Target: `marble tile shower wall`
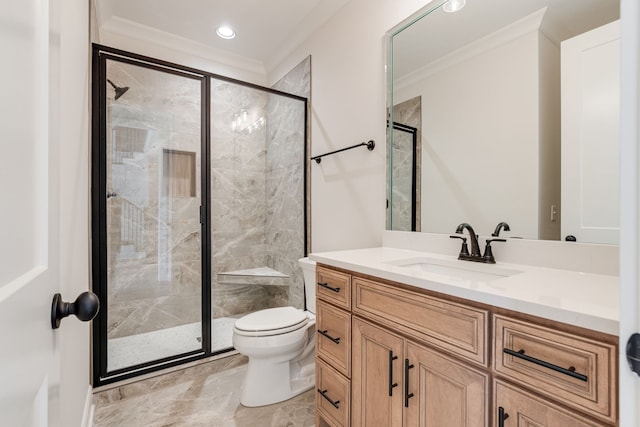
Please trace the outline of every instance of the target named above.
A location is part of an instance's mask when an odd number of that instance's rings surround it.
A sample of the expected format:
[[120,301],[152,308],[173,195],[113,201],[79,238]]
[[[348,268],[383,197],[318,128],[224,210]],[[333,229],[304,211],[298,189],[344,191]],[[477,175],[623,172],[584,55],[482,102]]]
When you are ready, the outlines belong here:
[[[108,119],[113,130],[109,136],[113,149],[108,151],[109,173],[117,196],[108,202],[109,294],[108,338],[117,338],[200,321],[201,291],[201,242],[199,218],[200,192],[200,85],[195,81],[126,64],[110,63],[107,76],[117,84],[132,87],[119,101],[108,100]],[[297,261],[304,253],[304,108],[301,102],[223,81],[212,80],[211,164],[212,256],[212,317],[236,316],[263,308],[286,305],[304,307],[303,278]],[[163,197],[161,188],[162,156],[165,148],[196,153],[196,197]],[[269,266],[291,277],[282,286],[218,283],[217,272]],[[309,97],[310,63],[308,58],[277,83],[277,89]],[[243,109],[247,110],[249,123],[265,117],[266,125],[250,133],[232,130],[233,116]],[[133,209],[139,214],[142,237],[139,244],[131,244],[122,229],[131,230],[126,210]],[[115,166],[118,132],[126,134],[131,155]]]
[[[411,135],[404,131],[394,130],[393,165],[392,174],[394,186],[392,197],[393,225],[393,230],[402,231],[411,231],[411,199],[412,161],[413,157]],[[394,106],[393,113],[395,122],[417,128],[416,165],[416,219],[417,231],[420,231],[421,193],[421,135],[421,97],[419,96],[403,102]]]
[[[214,81],[212,85],[212,209],[213,213],[212,250],[212,308],[214,317],[235,316],[265,308],[287,305],[304,308],[303,277],[297,261],[304,253],[304,104],[300,101],[224,82]],[[289,276],[281,286],[219,283],[215,273],[267,266]],[[309,62],[304,60],[273,87],[291,93],[309,90]],[[243,110],[247,112],[249,124],[264,117],[266,125],[251,133],[234,131],[230,126],[236,114]]]
[[269,287],[247,283],[219,283],[217,273],[267,266],[266,239],[266,130],[264,126],[250,132],[232,128],[233,119],[244,111],[247,116],[245,123],[250,124],[265,116],[267,96],[264,92],[224,81],[212,80],[211,165],[212,243],[212,317],[234,316],[280,304],[287,298],[286,288]]
[[200,85],[198,81],[126,64],[108,63],[108,77],[119,84],[131,86],[128,92],[116,101],[109,98],[107,106],[108,121],[112,130],[107,136],[110,148],[107,152],[109,190],[118,195],[109,199],[107,205],[108,231],[108,302],[109,306],[108,338],[116,338],[196,322],[200,316],[201,294],[200,285],[201,260],[199,210],[200,180],[195,180],[195,197],[173,197],[162,191],[164,150],[169,149],[195,153],[195,177],[200,176]]
[[[269,259],[269,265],[291,277],[288,304],[298,308],[304,308],[304,279],[297,260],[304,254],[305,234],[304,212],[305,204],[304,193],[305,157],[305,125],[304,106],[301,101],[274,95],[269,95],[267,106],[267,145],[267,252]],[[304,97],[310,98],[311,58],[307,57],[274,85],[274,89]]]

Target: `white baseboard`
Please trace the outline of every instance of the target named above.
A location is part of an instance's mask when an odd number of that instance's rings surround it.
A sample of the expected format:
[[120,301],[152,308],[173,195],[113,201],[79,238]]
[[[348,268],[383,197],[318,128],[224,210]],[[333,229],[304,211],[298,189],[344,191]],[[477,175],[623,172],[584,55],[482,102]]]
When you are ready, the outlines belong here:
[[92,427],[93,425],[94,412],[95,406],[93,402],[93,389],[91,385],[89,385],[87,391],[84,408],[81,427]]

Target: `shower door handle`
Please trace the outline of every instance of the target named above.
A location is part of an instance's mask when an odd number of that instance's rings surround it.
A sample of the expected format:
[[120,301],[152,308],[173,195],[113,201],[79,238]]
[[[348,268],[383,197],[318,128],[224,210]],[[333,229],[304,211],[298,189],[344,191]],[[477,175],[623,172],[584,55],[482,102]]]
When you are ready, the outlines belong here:
[[117,193],[113,192],[107,192],[106,194],[106,198],[108,199],[110,198],[117,197]]
[[81,293],[73,303],[63,302],[60,293],[56,293],[53,297],[51,309],[51,324],[53,329],[59,328],[62,319],[73,313],[80,321],[89,321],[96,317],[100,307],[99,299],[96,294],[88,291],[82,293]]

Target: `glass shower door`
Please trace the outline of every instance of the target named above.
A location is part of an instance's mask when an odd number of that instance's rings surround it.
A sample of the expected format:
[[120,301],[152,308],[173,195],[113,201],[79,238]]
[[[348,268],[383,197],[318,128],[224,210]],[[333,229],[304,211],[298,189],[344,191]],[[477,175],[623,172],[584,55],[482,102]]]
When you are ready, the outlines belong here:
[[106,284],[106,337],[106,372],[112,372],[202,350],[202,234],[200,218],[201,195],[202,97],[203,79],[183,73],[138,65],[113,58],[106,62],[106,125],[104,163],[106,192]]

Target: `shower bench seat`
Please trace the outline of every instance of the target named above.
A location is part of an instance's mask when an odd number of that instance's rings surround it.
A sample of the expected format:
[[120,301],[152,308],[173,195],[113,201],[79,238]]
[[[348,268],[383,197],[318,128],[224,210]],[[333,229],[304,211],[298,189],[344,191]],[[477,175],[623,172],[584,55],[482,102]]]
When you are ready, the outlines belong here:
[[290,276],[269,267],[260,267],[224,272],[219,272],[217,276],[219,284],[250,284],[263,285],[288,286]]

